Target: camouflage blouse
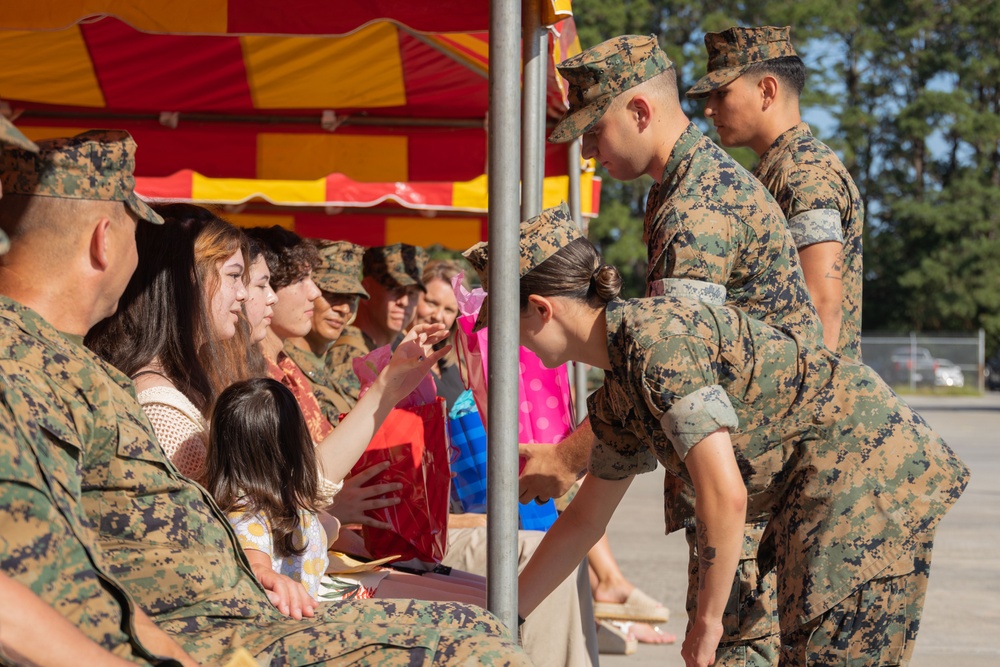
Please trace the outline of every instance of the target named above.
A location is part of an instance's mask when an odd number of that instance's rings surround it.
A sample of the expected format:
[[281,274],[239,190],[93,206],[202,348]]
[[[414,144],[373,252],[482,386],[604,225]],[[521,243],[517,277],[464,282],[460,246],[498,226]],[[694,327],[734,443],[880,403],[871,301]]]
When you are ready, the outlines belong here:
[[932,529],[963,491],[969,475],[965,466],[920,416],[910,410],[871,369],[836,356],[827,349],[806,347],[799,338],[762,324],[735,308],[709,306],[692,300],[664,297],[609,303],[606,314],[611,368],[602,387],[587,401],[598,442],[591,454],[590,472],[600,478],[619,479],[654,469],[658,463],[690,490],[694,490],[684,461],[688,451],[720,427],[729,429],[737,461],[748,491],[748,520],[771,516],[764,541],[777,565],[781,627],[786,631],[824,612],[913,548],[914,534]]
[[762,156],[753,173],[767,188],[775,198],[786,218],[797,249],[817,243],[834,241],[842,244],[842,275],[843,281],[841,331],[836,352],[853,359],[861,360],[862,248],[864,206],[859,192],[849,172],[834,152],[813,136],[807,124],[800,123],[779,136]]
[[822,340],[821,326],[801,272],[797,252],[781,211],[766,189],[733,159],[691,124],[678,140],[664,168],[662,183],[654,184],[648,195],[644,225],[644,241],[648,247],[647,296],[665,295],[695,298],[707,303],[734,305],[756,318],[810,340]]

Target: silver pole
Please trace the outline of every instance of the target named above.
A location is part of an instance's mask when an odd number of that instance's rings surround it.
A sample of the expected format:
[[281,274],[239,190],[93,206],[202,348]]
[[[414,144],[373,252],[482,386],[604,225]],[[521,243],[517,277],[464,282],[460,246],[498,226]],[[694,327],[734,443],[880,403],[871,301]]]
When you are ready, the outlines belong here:
[[981,395],[985,394],[985,330],[981,327],[978,332],[978,359],[977,363],[978,369],[977,377],[979,394]]
[[541,0],[525,0],[524,7],[522,38],[523,82],[522,102],[521,207],[521,219],[526,220],[539,214],[542,210],[545,151],[546,90],[547,76],[548,33],[541,25]]
[[490,0],[489,52],[490,56],[489,82],[490,108],[488,125],[489,265],[489,308],[491,316],[489,329],[488,466],[488,558],[487,607],[515,633],[517,628],[518,432],[518,285],[520,125],[520,50],[521,0]]
[[[581,157],[581,143],[579,139],[568,143],[568,153],[567,157],[569,180],[569,203],[570,211],[579,228],[585,233],[582,211],[580,161]],[[575,413],[578,424],[585,419],[587,412],[587,365],[577,362],[574,366],[575,400]]]

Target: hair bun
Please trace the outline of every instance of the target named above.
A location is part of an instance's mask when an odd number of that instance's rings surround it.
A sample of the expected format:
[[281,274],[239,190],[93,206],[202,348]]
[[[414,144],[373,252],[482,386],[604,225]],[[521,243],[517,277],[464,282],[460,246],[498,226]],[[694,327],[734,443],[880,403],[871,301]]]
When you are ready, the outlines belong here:
[[596,296],[605,303],[617,298],[621,290],[622,284],[622,278],[616,267],[602,263],[595,268],[591,278],[591,282]]

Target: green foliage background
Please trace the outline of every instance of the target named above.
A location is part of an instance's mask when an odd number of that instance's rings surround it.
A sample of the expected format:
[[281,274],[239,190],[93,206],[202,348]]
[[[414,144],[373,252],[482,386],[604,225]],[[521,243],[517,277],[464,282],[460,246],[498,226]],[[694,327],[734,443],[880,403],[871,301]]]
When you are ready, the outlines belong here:
[[[812,70],[802,104],[806,117],[822,109],[824,122],[813,126],[814,132],[838,151],[857,182],[866,204],[864,330],[971,331],[984,327],[990,352],[1000,346],[1000,0],[877,0],[855,3],[826,0],[781,0],[703,3],[686,0],[574,0],[574,15],[583,48],[623,33],[657,34],[665,51],[677,65],[680,90],[684,91],[705,72],[704,33],[738,25],[792,25],[793,42]],[[628,297],[642,295],[645,274],[645,251],[641,236],[644,200],[649,180],[620,183],[604,174],[601,215],[591,222],[590,235],[609,261],[622,268]],[[707,132],[700,102],[682,101],[690,116]],[[744,165],[752,165],[757,158],[745,149],[733,152]]]

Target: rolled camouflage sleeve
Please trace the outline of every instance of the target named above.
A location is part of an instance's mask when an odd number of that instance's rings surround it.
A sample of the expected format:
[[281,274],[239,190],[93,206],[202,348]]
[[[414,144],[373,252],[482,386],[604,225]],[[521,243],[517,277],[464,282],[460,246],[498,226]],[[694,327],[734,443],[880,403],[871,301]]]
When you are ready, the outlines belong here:
[[698,390],[678,400],[660,419],[663,429],[678,455],[683,461],[691,449],[707,436],[721,428],[736,428],[739,424],[739,420],[726,393],[720,385],[711,385]]
[[626,427],[622,420],[617,416],[609,399],[607,387],[601,386],[588,400],[589,420],[596,439],[592,450],[588,469],[590,474],[602,479],[611,480],[618,480],[657,469],[657,460],[651,449]]
[[844,243],[842,212],[851,206],[850,196],[843,183],[839,183],[831,174],[825,170],[808,166],[801,166],[789,175],[784,196],[779,195],[779,201],[786,198],[788,203],[786,215],[791,233],[798,249],[820,242],[833,242]]

